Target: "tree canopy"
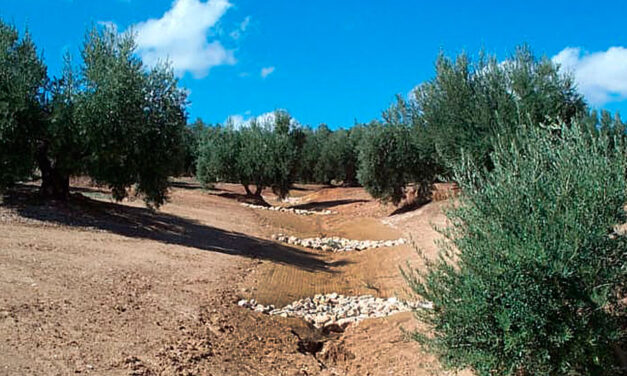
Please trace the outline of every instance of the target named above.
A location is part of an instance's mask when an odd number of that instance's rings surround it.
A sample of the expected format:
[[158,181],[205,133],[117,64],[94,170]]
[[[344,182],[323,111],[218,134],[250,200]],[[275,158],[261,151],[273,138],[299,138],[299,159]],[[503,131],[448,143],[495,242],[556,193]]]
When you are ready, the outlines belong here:
[[538,124],[560,120],[566,123],[586,116],[587,107],[570,77],[559,72],[559,67],[546,58],[536,59],[527,46],[517,48],[515,53],[503,62],[482,53],[475,64],[466,54],[460,54],[453,60],[442,54],[436,60],[436,74],[433,79],[418,86],[407,101],[401,97],[384,113],[382,123],[377,132],[371,132],[370,143],[364,143],[360,155],[360,181],[373,196],[398,202],[402,196],[402,190],[408,183],[416,183],[424,187],[436,179],[449,179],[451,167],[460,162],[462,154],[476,160],[478,164],[489,168],[492,163],[490,156],[495,138],[513,134],[520,124]]
[[[292,122],[290,115],[283,111],[276,111],[272,121],[262,121],[252,120],[249,124],[238,129],[232,124],[228,124],[224,127],[218,126],[205,137],[200,148],[199,157],[197,164],[197,176],[204,185],[210,185],[218,181],[236,182],[243,185],[248,195],[260,197],[264,188],[269,187],[281,198],[285,198],[295,181],[299,166],[304,139],[304,133],[296,126]],[[249,188],[253,185],[254,191]]]
[[463,192],[460,203],[446,213],[452,226],[443,231],[447,239],[439,259],[427,263],[427,269],[406,274],[415,293],[434,303],[434,309],[422,312],[419,316],[432,326],[433,333],[417,332],[414,337],[439,354],[445,365],[458,369],[470,367],[480,375],[511,375],[532,374],[555,375],[605,375],[618,374],[611,345],[626,337],[621,325],[620,302],[627,277],[624,261],[627,256],[627,237],[615,231],[615,226],[625,222],[625,145],[606,133],[585,127],[558,123],[546,128],[535,125],[519,127],[512,138],[500,137],[494,144],[491,171],[466,158],[452,172]]
[[76,71],[68,55],[61,77],[48,81],[45,67],[28,35],[20,40],[14,27],[0,24],[0,38],[2,42],[2,97],[0,103],[5,110],[0,131],[0,162],[3,167],[1,183],[5,186],[33,175],[38,168],[41,174],[43,195],[66,200],[69,194],[69,177],[76,174],[88,174],[94,181],[111,187],[115,199],[122,200],[128,193],[128,188],[133,185],[149,204],[158,206],[166,200],[169,176],[175,173],[181,159],[186,118],[186,96],[167,64],[148,69],[135,54],[136,47],[131,34],[118,34],[110,28],[95,28],[87,33],[82,51],[82,65]]

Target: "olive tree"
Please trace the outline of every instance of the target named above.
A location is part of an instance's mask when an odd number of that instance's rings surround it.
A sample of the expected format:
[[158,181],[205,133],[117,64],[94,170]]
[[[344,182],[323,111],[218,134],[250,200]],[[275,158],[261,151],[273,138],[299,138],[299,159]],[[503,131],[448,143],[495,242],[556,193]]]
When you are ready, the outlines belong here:
[[511,56],[501,63],[493,56],[488,56],[482,53],[477,62],[472,62],[468,55],[460,53],[454,61],[442,54],[437,58],[435,78],[419,86],[414,90],[410,104],[416,117],[415,122],[426,129],[438,155],[440,164],[446,167],[456,164],[460,159],[462,151],[487,166],[491,163],[489,155],[492,149],[492,141],[495,136],[511,133],[521,124],[538,124],[559,119],[567,123],[584,115],[587,108],[571,77],[561,74],[558,66],[547,58],[536,58],[527,46],[522,46]]
[[176,171],[177,158],[181,150],[183,132],[186,121],[186,95],[178,86],[172,70],[166,65],[160,65],[148,70],[135,53],[136,47],[132,35],[119,35],[110,29],[99,30],[93,29],[87,36],[82,53],[84,64],[82,70],[84,90],[78,100],[77,118],[85,133],[87,146],[86,167],[90,176],[96,181],[110,186],[116,199],[124,198],[130,185],[136,184],[138,193],[143,194],[147,202],[159,204],[165,201],[168,185],[167,178]]
[[432,142],[428,138],[423,128],[416,124],[416,117],[408,103],[399,97],[396,103],[383,113],[383,123],[373,122],[367,127],[359,144],[359,168],[358,173],[359,181],[373,197],[379,199],[397,204],[405,197],[405,187],[411,183],[417,183],[422,196],[428,195],[432,184],[440,172],[440,168],[435,161],[435,153]]
[[463,192],[460,203],[446,212],[451,226],[443,232],[446,237],[440,259],[426,263],[428,269],[405,273],[413,290],[424,299],[433,302],[433,309],[420,312],[419,317],[430,325],[429,332],[419,331],[413,336],[439,355],[446,366],[457,369],[472,368],[479,375],[605,375],[620,374],[612,354],[612,345],[625,338],[625,312],[619,301],[624,295],[627,278],[627,237],[615,227],[625,222],[626,181],[624,149],[606,133],[585,127],[561,124],[546,129],[536,126],[518,128],[512,138],[499,137],[491,154],[492,170],[466,157],[452,172]]
[[12,26],[0,21],[0,187],[6,186],[30,176],[36,165],[37,140],[41,135],[45,118],[44,105],[45,89],[48,83],[46,67],[38,54],[35,46],[28,33],[20,38],[17,30]]
[[281,111],[277,111],[271,120],[259,121],[255,119],[237,129],[233,124],[228,124],[224,127],[218,127],[214,133],[206,137],[200,149],[197,167],[199,180],[206,186],[219,181],[237,183],[242,184],[248,196],[260,198],[264,188],[269,187],[282,199],[287,195],[297,176],[302,147],[304,143],[304,133],[294,125],[288,113]]
[[147,69],[137,56],[133,35],[127,34],[121,35],[109,28],[99,29],[95,28],[88,32],[82,50],[82,64],[79,70],[75,70],[68,55],[61,77],[48,81],[45,67],[28,35],[21,40],[14,28],[0,23],[0,42],[2,46],[0,61],[1,81],[0,106],[3,110],[0,120],[0,144],[1,184],[5,186],[33,175],[38,167],[42,180],[41,191],[44,196],[66,200],[69,196],[69,177],[78,174],[86,174],[99,183],[111,187],[115,199],[120,200],[126,196],[131,185],[135,185],[137,193],[142,195],[148,204],[158,206],[167,199],[168,177],[176,172],[182,150],[182,140],[186,119],[186,95],[179,87],[171,69],[166,64]]
[[[442,54],[436,60],[436,74],[433,79],[417,87],[407,100],[400,98],[383,114],[383,128],[372,131],[362,144],[360,156],[360,181],[373,196],[397,202],[403,197],[403,188],[410,183],[416,183],[426,195],[429,191],[429,184],[438,179],[449,179],[452,166],[459,162],[462,153],[469,155],[480,164],[489,168],[492,163],[490,155],[494,138],[513,134],[521,123],[539,124],[559,119],[567,123],[586,115],[586,103],[577,91],[571,77],[560,73],[559,67],[546,58],[537,59],[527,47],[522,46],[508,59],[500,62],[494,57],[481,54],[477,62],[472,62],[468,55],[462,53],[453,60]],[[393,149],[392,144],[397,144],[402,151]]]

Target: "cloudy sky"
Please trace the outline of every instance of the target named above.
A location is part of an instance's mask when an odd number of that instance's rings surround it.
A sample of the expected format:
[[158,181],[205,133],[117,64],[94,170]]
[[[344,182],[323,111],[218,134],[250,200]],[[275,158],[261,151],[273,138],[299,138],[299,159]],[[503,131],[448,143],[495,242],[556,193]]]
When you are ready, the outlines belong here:
[[190,121],[200,116],[209,123],[223,122],[229,117],[239,122],[279,109],[286,109],[303,124],[327,123],[333,128],[371,120],[393,101],[395,93],[406,93],[417,84],[432,77],[434,60],[440,49],[451,56],[463,50],[474,54],[482,48],[504,59],[518,44],[528,43],[537,54],[550,57],[574,75],[581,91],[593,107],[621,111],[627,118],[627,35],[624,31],[627,1],[595,1],[594,6],[584,1],[525,1],[513,6],[497,0],[476,2],[329,0],[44,0],[0,0],[0,17],[22,29],[28,28],[43,53],[52,75],[58,72],[65,50],[77,55],[85,30],[92,25],[109,24],[121,31],[132,30],[136,33],[140,57],[149,65],[168,58],[190,94]]

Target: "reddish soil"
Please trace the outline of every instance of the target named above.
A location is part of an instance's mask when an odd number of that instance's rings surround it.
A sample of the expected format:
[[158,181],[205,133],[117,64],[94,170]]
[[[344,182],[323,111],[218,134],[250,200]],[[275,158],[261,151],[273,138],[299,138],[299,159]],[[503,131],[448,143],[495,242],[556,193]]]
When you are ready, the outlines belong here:
[[[70,203],[40,203],[31,185],[5,197],[0,206],[0,375],[50,374],[139,375],[345,375],[445,375],[434,358],[403,337],[400,327],[411,329],[418,325],[411,314],[401,314],[382,319],[368,320],[330,338],[307,326],[303,321],[259,314],[237,307],[236,300],[245,297],[279,305],[304,296],[328,292],[389,296],[403,293],[404,283],[397,269],[408,261],[419,266],[417,254],[409,245],[336,255],[282,245],[269,240],[272,234],[282,232],[298,236],[336,235],[358,239],[393,239],[410,233],[420,246],[433,253],[436,236],[430,222],[443,223],[440,203],[430,204],[417,211],[389,217],[394,208],[376,203],[361,188],[324,188],[305,185],[292,193],[301,200],[290,205],[310,209],[329,209],[339,213],[331,216],[304,216],[251,209],[239,205],[244,190],[235,185],[222,185],[207,193],[191,180],[180,180],[172,192],[171,201],[158,211],[147,210],[138,199],[113,204],[107,191],[80,182]],[[321,345],[323,350],[315,356],[304,349]],[[270,192],[263,192],[269,203],[277,204]]]

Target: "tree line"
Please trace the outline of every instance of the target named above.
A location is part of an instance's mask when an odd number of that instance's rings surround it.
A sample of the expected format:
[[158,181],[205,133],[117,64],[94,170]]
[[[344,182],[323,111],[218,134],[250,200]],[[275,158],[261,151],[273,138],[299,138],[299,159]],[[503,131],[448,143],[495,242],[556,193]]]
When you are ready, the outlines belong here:
[[[452,59],[442,54],[437,57],[435,78],[415,88],[408,99],[398,96],[395,103],[382,113],[381,119],[343,129],[332,130],[323,124],[315,128],[287,123],[282,127],[276,123],[290,117],[285,111],[278,111],[273,119],[262,121],[254,120],[237,128],[233,124],[206,126],[199,119],[188,132],[193,148],[188,150],[188,170],[193,172],[197,166],[199,180],[206,184],[227,181],[243,183],[250,195],[261,193],[259,189],[251,191],[248,185],[260,188],[281,186],[282,198],[292,183],[362,185],[375,198],[397,204],[405,198],[407,186],[414,185],[427,200],[433,182],[450,180],[452,168],[465,156],[488,168],[492,165],[490,156],[495,138],[513,134],[521,124],[540,124],[560,120],[568,124],[578,119],[583,123],[620,133],[624,126],[619,116],[603,111],[599,114],[589,109],[570,77],[559,72],[559,67],[546,58],[536,58],[527,46],[522,46],[503,62],[483,53],[474,63],[467,54],[461,54]],[[289,147],[273,153],[288,153],[281,157],[264,154],[262,145],[270,146],[273,137],[284,137],[283,133],[290,135]]]
[[168,177],[182,174],[196,175],[205,186],[221,181],[242,183],[249,195],[258,196],[265,187],[270,187],[283,199],[294,183],[361,185],[375,198],[397,204],[404,198],[407,185],[415,185],[423,196],[428,196],[432,182],[450,180],[452,167],[466,154],[488,168],[494,137],[510,134],[522,123],[536,124],[559,119],[567,123],[577,119],[592,126],[615,130],[624,127],[618,115],[590,112],[570,77],[560,73],[557,66],[545,58],[538,59],[524,46],[503,62],[483,53],[475,63],[464,53],[452,59],[442,54],[437,57],[435,78],[415,88],[407,99],[400,96],[377,120],[343,129],[332,130],[324,124],[314,128],[297,124],[286,111],[277,111],[271,119],[249,121],[246,125],[206,125],[200,119],[187,127],[186,95],[167,63],[149,69],[138,59],[132,34],[119,34],[110,28],[94,28],[87,32],[81,51],[81,65],[75,66],[70,55],[66,56],[60,77],[48,78],[46,67],[28,32],[21,39],[13,26],[0,22],[2,88],[0,92],[3,114],[0,120],[0,188],[39,174],[42,180],[41,191],[44,196],[65,199],[69,196],[69,176],[88,175],[96,182],[110,187],[116,199],[123,199],[133,185],[150,205],[160,205],[167,199]]

